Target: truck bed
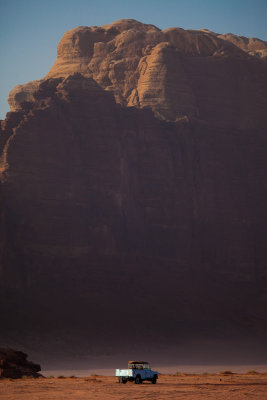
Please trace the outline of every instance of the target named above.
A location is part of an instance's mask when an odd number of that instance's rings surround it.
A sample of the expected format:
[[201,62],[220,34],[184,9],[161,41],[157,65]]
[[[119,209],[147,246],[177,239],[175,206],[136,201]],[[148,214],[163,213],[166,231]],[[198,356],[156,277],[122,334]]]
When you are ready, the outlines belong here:
[[133,375],[133,370],[129,369],[116,369],[116,376],[119,377],[132,377]]

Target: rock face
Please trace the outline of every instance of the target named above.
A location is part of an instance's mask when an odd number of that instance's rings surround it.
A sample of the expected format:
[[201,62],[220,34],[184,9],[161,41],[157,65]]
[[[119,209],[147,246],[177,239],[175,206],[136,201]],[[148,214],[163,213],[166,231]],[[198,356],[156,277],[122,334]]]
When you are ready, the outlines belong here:
[[0,378],[9,378],[16,379],[21,378],[25,376],[37,378],[43,375],[38,373],[41,369],[40,365],[35,364],[27,360],[27,354],[20,351],[16,351],[11,349],[0,348]]
[[201,31],[186,31],[180,28],[160,29],[131,20],[123,20],[104,27],[79,27],[67,32],[59,43],[57,61],[44,79],[14,88],[9,98],[12,111],[1,125],[0,270],[2,286],[0,304],[4,304],[5,330],[10,331],[19,325],[21,335],[27,336],[28,331],[47,332],[76,332],[80,342],[93,338],[100,342],[120,345],[125,339],[151,337],[154,341],[175,343],[181,337],[196,334],[206,336],[226,332],[266,332],[267,238],[266,208],[267,190],[267,135],[267,63],[227,36]]

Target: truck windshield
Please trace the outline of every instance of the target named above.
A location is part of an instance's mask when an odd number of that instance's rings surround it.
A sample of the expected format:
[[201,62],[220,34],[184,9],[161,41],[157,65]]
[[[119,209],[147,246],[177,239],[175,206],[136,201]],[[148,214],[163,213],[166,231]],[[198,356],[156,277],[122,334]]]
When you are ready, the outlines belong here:
[[149,364],[129,364],[128,367],[130,369],[150,369],[150,368]]

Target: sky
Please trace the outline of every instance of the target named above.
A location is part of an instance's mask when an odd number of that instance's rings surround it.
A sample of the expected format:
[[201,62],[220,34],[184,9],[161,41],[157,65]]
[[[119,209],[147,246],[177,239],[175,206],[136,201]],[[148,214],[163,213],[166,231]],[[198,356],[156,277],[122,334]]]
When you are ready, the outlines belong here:
[[162,29],[170,27],[180,27],[186,29],[207,29],[219,33],[232,33],[249,37],[257,37],[263,40],[267,40],[267,0],[130,0],[0,0],[0,106],[0,119],[4,119],[6,114],[9,110],[7,99],[9,91],[16,85],[42,78],[49,70],[56,59],[56,51],[58,42],[66,31],[77,26],[87,26],[108,24],[122,18],[129,18],[152,24]]

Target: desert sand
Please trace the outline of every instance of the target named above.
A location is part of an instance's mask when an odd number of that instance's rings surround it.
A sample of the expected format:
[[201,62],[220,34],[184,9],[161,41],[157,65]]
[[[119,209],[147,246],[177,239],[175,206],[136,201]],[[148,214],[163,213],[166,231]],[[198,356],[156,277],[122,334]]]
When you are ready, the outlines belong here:
[[234,374],[230,375],[216,374],[211,374],[191,375],[182,374],[178,375],[160,375],[157,384],[145,383],[138,385],[131,383],[124,385],[118,383],[115,377],[92,375],[90,377],[78,378],[50,378],[28,379],[10,380],[6,379],[0,381],[0,399],[7,400],[48,400],[66,400],[70,399],[75,400],[88,400],[92,399],[97,400],[113,400],[147,399],[151,400],[182,399],[228,400],[249,399],[262,400],[267,399],[267,374]]

